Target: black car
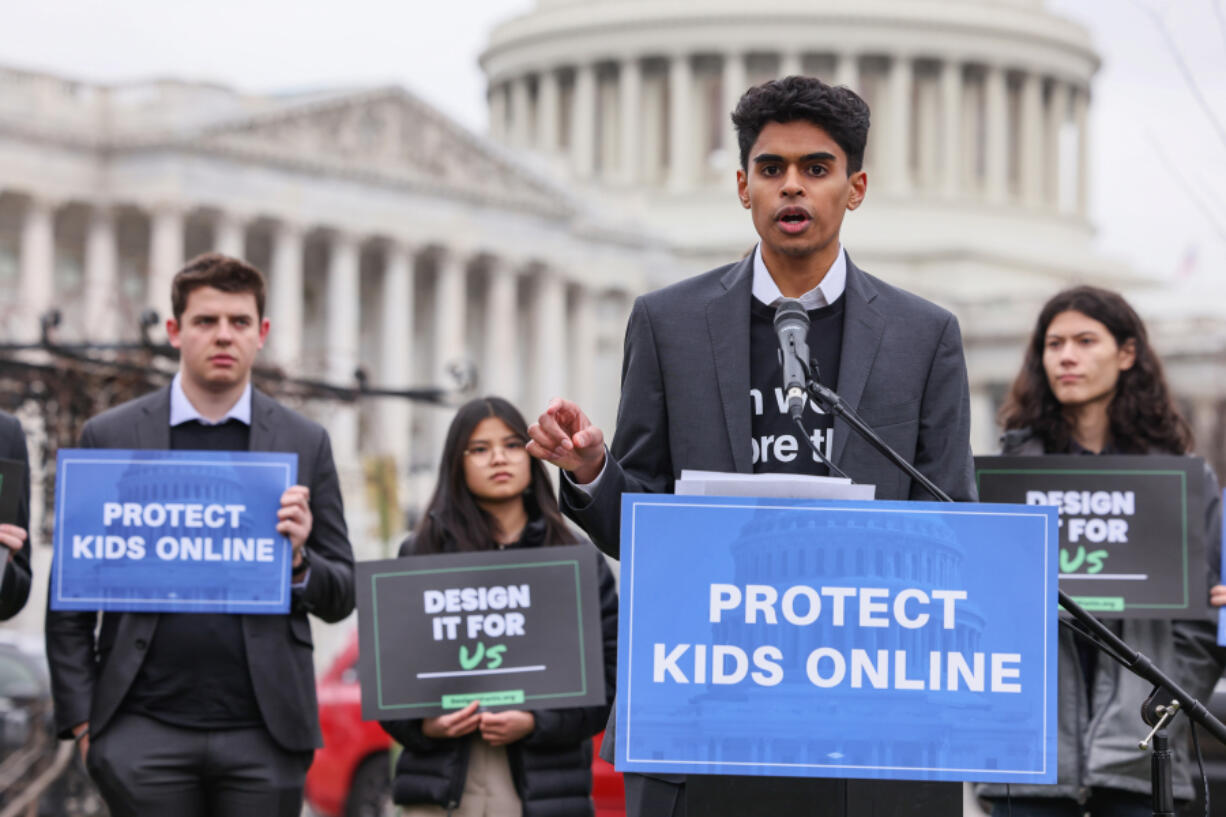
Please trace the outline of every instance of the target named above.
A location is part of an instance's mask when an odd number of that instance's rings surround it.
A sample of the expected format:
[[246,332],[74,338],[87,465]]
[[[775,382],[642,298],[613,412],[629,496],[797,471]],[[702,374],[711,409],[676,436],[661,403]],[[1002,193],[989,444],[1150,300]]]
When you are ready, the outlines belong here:
[[[53,766],[59,745],[55,735],[50,685],[42,639],[10,631],[0,631],[0,809],[15,800],[47,770]],[[105,806],[93,785],[78,754],[74,750],[70,762],[39,798],[38,814],[42,817],[98,817],[108,814]]]

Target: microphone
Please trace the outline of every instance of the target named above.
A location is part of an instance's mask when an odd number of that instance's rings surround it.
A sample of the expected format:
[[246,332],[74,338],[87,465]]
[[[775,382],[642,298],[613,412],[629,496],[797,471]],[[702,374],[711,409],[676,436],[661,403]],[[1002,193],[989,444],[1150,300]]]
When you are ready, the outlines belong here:
[[809,315],[799,300],[784,298],[778,302],[773,324],[779,340],[783,372],[783,386],[790,416],[794,419],[799,419],[803,413],[807,400],[807,362],[809,358],[807,339],[810,324]]

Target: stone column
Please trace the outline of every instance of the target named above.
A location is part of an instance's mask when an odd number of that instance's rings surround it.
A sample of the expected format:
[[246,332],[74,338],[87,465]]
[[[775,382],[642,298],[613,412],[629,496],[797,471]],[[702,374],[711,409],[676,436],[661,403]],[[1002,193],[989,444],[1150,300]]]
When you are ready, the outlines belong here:
[[502,396],[518,404],[521,400],[521,385],[518,381],[517,278],[513,268],[505,259],[492,258],[487,266],[488,284],[486,295],[486,329],[482,376],[482,391]]
[[729,52],[724,55],[722,79],[723,121],[728,122],[725,126],[725,149],[728,155],[728,166],[733,171],[740,167],[740,152],[735,129],[728,119],[736,107],[740,99],[748,88],[748,82],[744,54],[736,52]]
[[488,129],[491,139],[496,142],[505,143],[507,138],[506,126],[507,112],[507,101],[506,84],[492,81],[488,91],[489,107],[489,124]]
[[1070,86],[1058,79],[1053,81],[1048,102],[1044,151],[1045,157],[1045,172],[1044,199],[1054,209],[1061,207],[1061,193],[1063,169],[1061,160],[1060,135],[1068,114]]
[[986,163],[985,193],[988,201],[999,202],[1004,200],[1007,187],[1007,176],[1008,164],[1007,157],[1008,141],[1007,136],[1006,79],[1004,69],[997,65],[989,65],[985,71],[985,103],[986,139],[985,151]]
[[118,247],[114,209],[108,204],[97,204],[91,209],[85,250],[84,315],[86,336],[94,341],[111,342],[118,340],[120,329],[117,325]]
[[529,120],[530,116],[529,77],[525,75],[512,80],[508,83],[509,87],[511,114],[509,143],[512,147],[521,149],[529,147],[531,126]]
[[[449,249],[439,252],[436,258],[436,274],[434,292],[434,362],[433,385],[450,390],[455,387],[455,381],[449,369],[449,365],[463,362],[467,358],[466,341],[466,276],[467,256]],[[431,461],[437,462],[454,411],[447,406],[435,411],[432,425],[434,432],[429,446]]]
[[[354,386],[358,361],[360,314],[360,244],[356,237],[346,233],[338,232],[333,235],[330,248],[326,287],[326,302],[327,378],[330,383],[339,386]],[[358,451],[358,413],[356,405],[342,403],[337,406],[332,422],[328,423],[333,448],[338,454],[338,459],[356,462]]]
[[[407,245],[391,241],[385,248],[381,311],[380,360],[379,385],[386,388],[404,388],[412,384],[412,326],[415,312],[412,251]],[[378,401],[378,420],[382,449],[394,458],[397,474],[406,474],[410,459],[410,400],[386,397]]]
[[672,56],[669,65],[668,105],[669,110],[669,188],[674,191],[682,191],[691,188],[693,179],[693,167],[695,158],[691,130],[692,87],[693,83],[691,62],[688,54]]
[[1024,77],[1021,92],[1020,120],[1020,186],[1022,201],[1029,206],[1037,206],[1041,203],[1045,169],[1043,163],[1043,136],[1042,77],[1033,71],[1028,71]]
[[585,180],[591,177],[594,170],[595,147],[596,87],[595,66],[589,62],[575,66],[575,79],[571,110],[570,147],[574,171],[577,178]]
[[779,59],[779,78],[783,77],[794,76],[803,74],[803,67],[802,56],[800,52],[788,50],[781,53]]
[[303,334],[303,278],[304,248],[303,231],[296,225],[281,222],[273,229],[268,300],[268,312],[270,319],[269,341],[274,362],[291,373],[298,374],[302,356]]
[[171,282],[184,263],[185,220],[183,211],[174,205],[162,204],[154,207],[151,219],[151,242],[148,285],[146,299],[147,305],[156,310],[163,320],[171,315]]
[[215,251],[234,258],[245,259],[246,255],[245,240],[245,233],[246,227],[243,219],[231,213],[222,211],[218,216],[214,224],[214,239],[213,244]]
[[587,412],[592,412],[596,401],[595,370],[597,361],[599,332],[593,295],[587,287],[580,285],[574,289],[570,315],[571,335],[569,347],[573,354],[570,360],[570,386],[571,398]]
[[554,270],[545,267],[537,273],[535,292],[536,347],[533,351],[536,373],[535,398],[530,405],[544,407],[550,398],[567,396],[567,376],[570,356],[567,348],[566,281]]
[[974,453],[979,454],[985,454],[993,451],[997,444],[998,434],[993,407],[993,403],[990,392],[985,385],[972,385],[970,392],[971,432],[971,446]]
[[54,220],[55,204],[47,199],[31,197],[24,211],[21,230],[20,275],[21,308],[18,313],[22,339],[31,342],[40,339],[40,318],[52,306],[54,287],[54,267],[55,257]]
[[892,59],[889,71],[887,97],[889,101],[889,113],[887,118],[889,138],[887,162],[887,188],[896,195],[902,196],[908,194],[911,188],[910,147],[913,134],[912,119],[912,98],[913,64],[910,56],[898,55]]
[[559,79],[556,71],[547,68],[542,70],[538,76],[537,123],[535,138],[536,148],[546,153],[555,153],[558,148],[559,124]]
[[642,70],[638,56],[630,56],[619,63],[619,115],[621,160],[620,158],[621,179],[624,185],[636,185],[641,179],[641,154],[640,113],[642,105]]
[[1077,175],[1075,193],[1075,212],[1083,218],[1089,217],[1089,190],[1090,174],[1089,163],[1090,139],[1088,110],[1089,106],[1089,88],[1080,87],[1075,90],[1073,100],[1073,114],[1077,137]]
[[858,55],[851,53],[839,53],[836,58],[835,76],[834,85],[844,86],[854,91],[858,91],[859,85],[859,74]]
[[956,59],[947,59],[942,65],[940,74],[942,121],[941,133],[942,143],[942,157],[941,161],[942,187],[945,194],[949,196],[956,196],[960,191],[961,162],[963,149],[962,142],[962,102],[963,98],[962,77],[962,63]]

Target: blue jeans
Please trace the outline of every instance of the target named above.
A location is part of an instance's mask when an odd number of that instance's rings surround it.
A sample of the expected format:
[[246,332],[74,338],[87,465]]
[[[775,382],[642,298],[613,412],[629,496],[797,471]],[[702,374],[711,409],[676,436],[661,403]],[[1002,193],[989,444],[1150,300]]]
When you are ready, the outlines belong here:
[[1153,817],[1151,796],[1107,788],[1093,788],[1086,804],[1082,805],[1071,799],[1063,798],[1025,797],[1013,797],[1011,801],[1004,799],[994,799],[991,817],[1083,817],[1087,814],[1091,817]]

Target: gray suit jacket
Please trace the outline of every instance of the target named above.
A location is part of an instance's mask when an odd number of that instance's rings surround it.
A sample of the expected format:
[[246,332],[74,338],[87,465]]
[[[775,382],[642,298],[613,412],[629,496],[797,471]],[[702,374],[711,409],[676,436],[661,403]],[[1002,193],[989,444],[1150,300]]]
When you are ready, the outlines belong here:
[[[22,548],[8,557],[8,563],[3,566],[3,577],[0,581],[0,620],[11,618],[21,610],[27,601],[31,580],[31,538],[27,538]],[[0,458],[19,461],[25,464],[25,478],[18,506],[16,525],[29,531],[29,514],[30,478],[25,434],[18,420],[9,414],[0,412]]]
[[[306,546],[311,563],[306,587],[295,590],[289,615],[242,615],[242,627],[257,704],[271,736],[285,749],[305,752],[321,745],[308,611],[329,622],[346,617],[354,607],[353,557],[343,514],[343,507],[328,435],[322,427],[254,390],[249,444],[250,450],[298,453],[298,483],[309,487],[313,527]],[[96,639],[97,613],[47,611],[46,640],[58,730],[66,738],[73,726],[88,720],[94,736],[103,731],[125,697],[138,672],[160,617],[155,613],[105,613]],[[87,448],[169,449],[169,386],[152,393],[121,405],[91,419],[83,429],[80,446]]]
[[[613,558],[619,555],[622,492],[671,492],[682,468],[747,473],[752,472],[749,339],[753,254],[742,260],[637,298],[626,332],[620,405],[607,468],[591,498],[563,480],[562,503],[565,511]],[[862,272],[848,258],[844,328],[837,392],[883,439],[956,500],[974,500],[973,461],[969,443],[970,420],[968,382],[957,318],[946,310]],[[927,492],[856,435],[842,420],[836,420],[833,462],[857,482],[876,484],[878,499],[929,500]]]

